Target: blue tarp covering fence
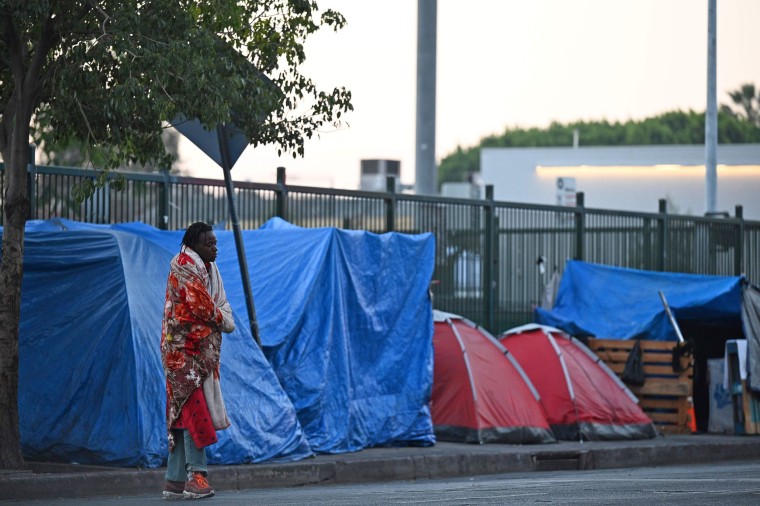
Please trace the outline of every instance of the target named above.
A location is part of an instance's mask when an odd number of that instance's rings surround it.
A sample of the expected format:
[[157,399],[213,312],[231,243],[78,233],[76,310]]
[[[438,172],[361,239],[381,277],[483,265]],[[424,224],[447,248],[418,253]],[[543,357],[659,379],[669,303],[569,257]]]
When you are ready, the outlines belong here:
[[[434,267],[434,240],[431,234],[416,236],[393,233],[379,235],[366,232],[334,229],[302,229],[276,219],[265,225],[252,245],[256,260],[268,266],[281,266],[268,279],[269,285],[258,299],[272,312],[261,324],[262,343],[268,358],[295,407],[312,448],[320,452],[354,451],[369,446],[408,443],[431,444],[434,440],[428,404],[432,388],[433,351],[432,347],[433,319],[428,290]],[[297,286],[297,298],[307,302],[303,305],[283,303],[293,290]],[[281,249],[274,245],[283,241],[289,245],[288,258],[278,258]],[[303,264],[302,268],[294,269],[293,264]]]
[[[302,229],[275,219],[260,230],[243,232],[264,351],[257,349],[250,332],[232,232],[217,231],[219,249],[218,263],[236,319],[236,331],[224,337],[222,352],[222,388],[232,425],[207,452],[211,463],[220,464],[301,459],[316,452],[344,452],[380,445],[434,443],[428,404],[432,381],[432,310],[427,288],[433,271],[434,243],[431,235],[376,234],[329,229]],[[19,410],[23,451],[26,457],[84,463],[155,467],[163,463],[166,455],[164,378],[159,355],[160,328],[169,260],[179,249],[183,231],[165,232],[139,223],[105,226],[58,220],[28,222],[26,234],[19,347]]]

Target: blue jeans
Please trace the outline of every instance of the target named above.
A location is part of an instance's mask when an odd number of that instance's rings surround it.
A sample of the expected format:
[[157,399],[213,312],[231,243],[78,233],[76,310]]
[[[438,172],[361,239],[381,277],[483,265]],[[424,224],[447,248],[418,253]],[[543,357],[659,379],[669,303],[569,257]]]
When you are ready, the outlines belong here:
[[165,477],[167,481],[186,481],[188,472],[198,471],[207,476],[207,461],[205,449],[198,449],[195,444],[188,430],[184,429],[172,429],[175,441],[175,445],[174,450],[169,452],[167,463],[167,471]]

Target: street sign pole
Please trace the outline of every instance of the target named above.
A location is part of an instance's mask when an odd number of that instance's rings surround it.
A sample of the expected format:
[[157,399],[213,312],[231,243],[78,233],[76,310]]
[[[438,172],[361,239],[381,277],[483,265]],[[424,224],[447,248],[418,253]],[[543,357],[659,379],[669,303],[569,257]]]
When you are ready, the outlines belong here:
[[248,270],[244,245],[236,210],[234,195],[234,188],[231,176],[231,170],[230,153],[228,141],[229,137],[227,134],[225,125],[219,124],[217,128],[220,152],[228,202],[229,211],[232,224],[240,270],[252,336],[259,347],[261,347],[261,343]]

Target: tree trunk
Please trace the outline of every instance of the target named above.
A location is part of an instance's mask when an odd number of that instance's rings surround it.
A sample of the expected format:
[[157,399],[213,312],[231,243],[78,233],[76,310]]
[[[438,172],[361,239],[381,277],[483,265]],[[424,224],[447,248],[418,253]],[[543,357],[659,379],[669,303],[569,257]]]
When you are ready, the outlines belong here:
[[0,266],[0,469],[26,469],[21,452],[18,405],[18,345],[21,291],[23,270],[24,229],[29,210],[27,177],[29,126],[31,113],[25,114],[30,109],[28,104],[19,103],[15,111],[12,132],[6,132],[11,139],[4,151],[6,192],[3,208],[4,218],[2,240],[2,262]]

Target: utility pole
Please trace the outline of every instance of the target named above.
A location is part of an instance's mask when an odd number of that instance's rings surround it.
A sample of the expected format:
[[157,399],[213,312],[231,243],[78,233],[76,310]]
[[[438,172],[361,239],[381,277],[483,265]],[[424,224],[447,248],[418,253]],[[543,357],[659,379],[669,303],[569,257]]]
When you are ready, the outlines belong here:
[[718,129],[716,87],[716,16],[716,0],[708,0],[708,26],[707,101],[705,119],[705,145],[706,211],[708,215],[715,213],[717,209],[716,197],[717,191],[717,151]]
[[422,195],[435,195],[437,191],[437,184],[435,154],[436,83],[436,48],[437,0],[418,0],[417,67],[416,142],[415,193]]

